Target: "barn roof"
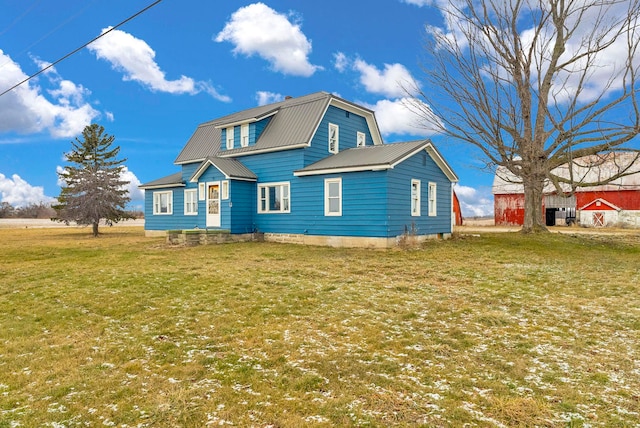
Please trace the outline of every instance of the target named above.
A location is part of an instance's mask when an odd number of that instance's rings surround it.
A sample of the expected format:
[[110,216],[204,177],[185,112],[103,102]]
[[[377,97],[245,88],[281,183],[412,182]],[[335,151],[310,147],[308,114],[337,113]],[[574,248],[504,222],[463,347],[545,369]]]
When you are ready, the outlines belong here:
[[[599,191],[640,190],[640,160],[637,160],[638,152],[618,152],[604,155],[582,157],[577,159],[571,164],[571,168],[567,165],[560,166],[552,171],[557,176],[568,178],[573,174],[575,181],[586,183],[600,182],[608,179],[625,170],[627,175],[616,179],[605,185],[589,186],[577,187],[576,192]],[[492,194],[523,194],[524,190],[521,180],[504,167],[498,167],[494,177]],[[544,189],[545,194],[555,193],[556,189],[551,182],[546,182]],[[561,188],[568,192],[570,191],[570,186],[566,184],[561,184]]]

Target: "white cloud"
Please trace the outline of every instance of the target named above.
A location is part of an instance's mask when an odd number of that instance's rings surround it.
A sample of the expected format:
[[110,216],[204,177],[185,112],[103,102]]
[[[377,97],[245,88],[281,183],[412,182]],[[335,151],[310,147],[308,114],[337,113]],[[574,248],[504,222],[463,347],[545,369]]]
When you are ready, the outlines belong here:
[[425,6],[430,6],[434,4],[434,0],[402,0],[402,2],[420,7]]
[[54,198],[44,195],[44,188],[40,186],[32,186],[24,180],[18,175],[14,174],[11,178],[7,178],[4,174],[0,173],[0,202],[6,202],[17,208],[41,203],[48,204],[56,200]]
[[129,181],[129,185],[127,187],[131,200],[144,200],[144,191],[138,187],[141,183],[137,176],[125,166],[122,171],[120,179]]
[[333,54],[334,58],[334,67],[341,73],[342,73],[347,70],[348,66],[349,68],[350,61],[347,57],[343,52],[337,52]]
[[301,30],[300,25],[295,16],[278,13],[263,3],[255,3],[241,8],[234,12],[222,31],[215,38],[216,43],[227,41],[235,45],[233,52],[248,56],[257,55],[269,62],[274,71],[286,74],[309,77],[322,67],[309,63],[308,56],[312,49],[312,44]]
[[190,77],[182,75],[178,80],[167,80],[166,75],[155,61],[156,52],[143,40],[139,39],[128,33],[120,30],[113,30],[109,27],[102,30],[102,34],[110,30],[110,32],[88,46],[89,50],[95,54],[97,58],[107,60],[114,69],[124,73],[123,80],[128,81],[134,81],[140,83],[153,91],[165,92],[172,94],[188,94],[192,95],[202,92],[206,92],[220,101],[229,102],[231,98],[219,94],[211,84],[207,82],[197,81]]
[[256,94],[257,101],[260,106],[277,102],[284,100],[284,96],[278,93],[274,93],[266,91],[258,91]]
[[379,100],[375,105],[367,104],[364,105],[374,111],[381,133],[386,136],[391,134],[408,135],[423,137],[434,135],[436,131],[434,127],[422,122],[419,116],[411,109],[407,106],[417,103],[422,103],[422,108],[429,109],[427,105],[418,100],[411,100],[406,98],[395,100]]
[[392,64],[384,64],[384,69],[380,70],[374,66],[365,62],[361,59],[356,59],[353,66],[356,71],[360,72],[360,81],[365,87],[368,92],[379,94],[389,97],[402,97],[407,95],[406,88],[407,90],[416,86],[416,82],[407,68],[398,63]]
[[[77,135],[100,114],[86,100],[90,92],[82,86],[61,78],[53,68],[43,75],[53,89],[45,90],[35,79],[26,82],[0,97],[0,132],[35,133],[46,131],[53,137],[58,138],[71,137]],[[6,89],[27,78],[20,66],[0,49],[0,64],[2,64],[2,73],[0,73],[0,89]],[[47,99],[42,92],[47,92],[53,100]],[[33,59],[38,63],[43,63],[41,60]]]
[[494,213],[494,206],[491,191],[489,188],[478,189],[467,186],[457,185],[454,189],[460,203],[463,217],[477,217],[492,216]]

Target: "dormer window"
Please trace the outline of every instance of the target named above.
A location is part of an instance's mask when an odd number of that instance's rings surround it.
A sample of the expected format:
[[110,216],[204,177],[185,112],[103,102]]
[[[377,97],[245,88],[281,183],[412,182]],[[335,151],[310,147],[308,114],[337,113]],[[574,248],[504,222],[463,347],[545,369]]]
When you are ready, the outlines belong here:
[[364,133],[362,132],[357,132],[357,147],[364,147],[366,144],[366,137]]
[[249,124],[245,124],[241,125],[241,139],[240,141],[241,147],[247,147],[249,144]]
[[339,149],[339,127],[335,124],[329,123],[329,129],[328,148],[329,153],[338,153]]
[[227,128],[226,129],[226,149],[229,150],[234,148],[234,129],[233,127],[229,127]]

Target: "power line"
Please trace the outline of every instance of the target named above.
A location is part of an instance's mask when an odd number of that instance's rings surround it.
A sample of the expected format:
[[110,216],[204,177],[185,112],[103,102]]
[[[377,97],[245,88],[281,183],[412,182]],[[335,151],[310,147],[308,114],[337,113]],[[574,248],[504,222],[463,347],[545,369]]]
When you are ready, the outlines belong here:
[[0,92],[0,97],[11,91],[26,82],[37,76],[52,67],[69,57],[81,50],[95,41],[128,22],[145,12],[162,1],[163,0],[156,0],[155,2],[149,5],[133,15],[114,26],[109,29],[81,46],[52,63],[43,68],[37,72],[18,83],[1,93]]

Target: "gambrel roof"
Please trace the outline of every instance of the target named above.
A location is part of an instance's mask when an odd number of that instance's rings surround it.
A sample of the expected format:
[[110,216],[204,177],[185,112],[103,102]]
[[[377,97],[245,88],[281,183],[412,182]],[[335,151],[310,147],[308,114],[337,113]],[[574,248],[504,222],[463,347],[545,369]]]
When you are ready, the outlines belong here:
[[304,168],[294,172],[294,176],[301,176],[373,170],[384,170],[393,168],[400,163],[424,149],[434,161],[452,182],[457,182],[458,178],[429,140],[418,140],[416,141],[353,148],[345,150],[314,163]]
[[[290,98],[283,101],[238,112],[201,124],[196,130],[176,159],[174,164],[182,164],[194,162],[202,162],[209,157],[232,157],[265,152],[305,147],[309,145],[326,111],[330,105],[336,106],[365,118],[371,132],[374,145],[382,144],[382,140],[373,111],[357,105],[326,92],[318,92],[297,98]],[[269,123],[253,145],[227,150],[221,150],[221,133],[224,128],[258,121],[269,118]]]

